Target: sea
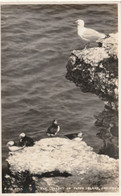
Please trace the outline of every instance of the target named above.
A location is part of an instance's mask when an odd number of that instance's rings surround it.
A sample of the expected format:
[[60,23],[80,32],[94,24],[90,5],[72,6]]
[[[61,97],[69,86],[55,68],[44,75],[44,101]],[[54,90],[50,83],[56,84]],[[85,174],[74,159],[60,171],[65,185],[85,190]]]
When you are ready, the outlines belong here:
[[67,80],[65,76],[67,71],[66,66],[67,63],[72,51],[76,49],[82,49],[84,44],[77,34],[77,24],[74,22],[78,19],[81,19],[85,21],[85,26],[106,34],[118,32],[118,12],[116,4],[69,4],[47,5],[37,4],[15,5],[1,5],[1,83],[2,97],[1,101],[2,105],[2,161],[3,167],[6,167],[6,159],[8,156],[8,149],[6,145],[8,141],[14,140],[14,141],[18,140],[19,134],[23,132],[36,141],[47,137],[46,132],[52,121],[56,118],[61,129],[57,137],[66,137],[64,135],[82,132],[83,134],[83,139],[89,146],[93,147],[94,151],[98,153],[99,149],[103,144],[102,140],[96,136],[98,129],[94,124],[96,120],[94,116],[99,114],[104,108],[104,103],[96,95],[89,93],[84,93],[72,82]]

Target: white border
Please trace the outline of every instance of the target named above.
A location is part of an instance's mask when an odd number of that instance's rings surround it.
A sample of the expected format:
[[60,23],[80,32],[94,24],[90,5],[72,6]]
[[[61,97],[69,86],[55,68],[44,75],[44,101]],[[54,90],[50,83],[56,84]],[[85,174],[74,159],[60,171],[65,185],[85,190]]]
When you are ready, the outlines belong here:
[[119,32],[118,37],[119,42],[118,46],[118,50],[119,62],[119,70],[118,68],[119,72],[118,74],[119,76],[119,86],[118,84],[119,90],[119,183],[120,187],[119,185],[119,191],[121,195],[121,167],[120,169],[121,163],[121,143],[120,145],[121,141],[121,128],[120,124],[121,114],[121,106],[120,108],[121,100],[121,76],[120,78],[121,74],[121,57],[120,53],[121,49],[121,1],[119,2],[118,11],[118,34]]
[[0,0],[0,4],[29,4],[27,3],[32,4],[109,4],[107,3],[111,4],[115,4],[121,2],[121,0],[115,0],[117,1],[113,0],[115,1],[106,0],[102,1],[98,0],[97,1],[95,0],[91,1],[93,0],[84,0],[86,1],[80,0]]
[[[118,47],[119,55],[119,76],[120,76],[121,70],[120,65],[121,67],[121,59],[120,55],[121,49],[121,12],[121,0],[112,1],[108,0],[103,1],[97,0],[87,0],[83,1],[79,0],[42,0],[0,0],[0,5],[5,5],[5,4],[9,5],[18,4],[20,5],[25,4],[118,4],[118,21],[119,39],[119,43]],[[25,194],[18,194],[21,196],[21,195],[32,196],[36,194],[37,195],[47,196],[50,195],[52,196],[56,194],[57,196],[60,195],[74,195],[78,196],[83,195],[88,196],[91,194],[95,195],[96,196],[102,195],[105,196],[121,196],[121,168],[120,171],[120,177],[119,182],[120,188],[118,193],[104,192],[106,193],[101,192],[93,193],[95,192],[89,193],[81,193],[83,192],[77,193],[43,193]],[[120,77],[119,78],[119,123],[120,121],[120,104],[121,100],[120,96],[121,92],[121,84]],[[2,192],[2,188],[0,185],[0,195],[9,196],[9,195],[14,196],[16,196],[16,192],[14,195],[14,193],[8,194],[10,193],[4,194]],[[120,142],[121,141],[120,138],[121,140],[120,125],[119,128],[119,140]],[[0,164],[2,167],[2,157],[0,152]],[[2,182],[2,173],[0,169],[0,182]],[[1,117],[0,119],[0,134],[1,132]],[[1,51],[0,53],[0,66],[1,64]],[[0,145],[0,150],[2,153],[2,145]],[[121,149],[119,154],[120,160],[121,158]],[[0,16],[0,25],[1,23],[1,14]],[[0,115],[1,113],[1,104],[0,106]],[[121,159],[120,161],[119,166],[121,166]],[[1,79],[0,81],[0,89],[1,87]],[[1,6],[0,8],[0,14],[1,12]],[[1,69],[0,71],[0,77],[1,75]],[[119,146],[120,146],[121,148],[120,143],[119,141]],[[0,31],[1,29],[1,24],[0,26]],[[1,133],[0,135],[0,140],[1,138]],[[1,46],[0,44],[0,48],[1,50]],[[0,94],[1,96],[1,91]],[[0,37],[1,39],[1,35]]]

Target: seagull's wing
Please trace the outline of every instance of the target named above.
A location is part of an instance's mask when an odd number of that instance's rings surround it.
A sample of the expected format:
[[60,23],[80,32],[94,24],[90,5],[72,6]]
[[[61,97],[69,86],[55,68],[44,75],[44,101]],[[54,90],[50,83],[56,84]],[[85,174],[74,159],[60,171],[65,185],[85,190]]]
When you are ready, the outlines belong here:
[[101,38],[104,38],[106,35],[95,30],[89,28],[85,28],[84,32],[83,33],[82,38],[87,40],[90,41],[96,41]]

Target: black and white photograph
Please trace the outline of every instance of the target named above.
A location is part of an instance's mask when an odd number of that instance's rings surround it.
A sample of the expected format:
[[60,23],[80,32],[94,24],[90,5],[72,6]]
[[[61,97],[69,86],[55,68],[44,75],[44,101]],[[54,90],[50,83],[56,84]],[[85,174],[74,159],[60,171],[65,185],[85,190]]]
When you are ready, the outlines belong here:
[[90,3],[50,3],[27,4],[17,3],[1,4],[1,148],[2,152],[1,159],[2,180],[1,181],[2,193],[16,194],[17,193],[110,193],[119,193],[119,103],[118,99],[119,95],[118,74],[119,65],[118,50],[119,42],[118,33],[119,26],[118,24],[119,16],[118,12],[119,2],[101,2],[99,3]]

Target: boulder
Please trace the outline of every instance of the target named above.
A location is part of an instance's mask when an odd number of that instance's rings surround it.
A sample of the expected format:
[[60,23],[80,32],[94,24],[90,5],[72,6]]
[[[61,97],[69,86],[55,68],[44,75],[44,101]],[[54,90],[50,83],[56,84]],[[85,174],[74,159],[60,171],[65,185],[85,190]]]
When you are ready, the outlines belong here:
[[[95,191],[105,191],[104,188],[108,187],[106,191],[110,191],[110,188],[113,187],[113,191],[118,191],[118,160],[113,159],[106,155],[100,155],[95,153],[91,147],[87,145],[84,141],[77,139],[70,140],[65,138],[54,137],[56,138],[46,138],[36,142],[33,147],[27,147],[21,151],[17,151],[10,155],[7,160],[10,166],[10,172],[11,186],[16,187],[13,192],[23,192],[26,182],[28,182],[28,186],[27,190],[34,190],[34,192],[66,192]],[[30,185],[32,188],[34,185],[34,189],[30,189]],[[18,184],[14,185],[16,181],[16,184],[18,179]]]

